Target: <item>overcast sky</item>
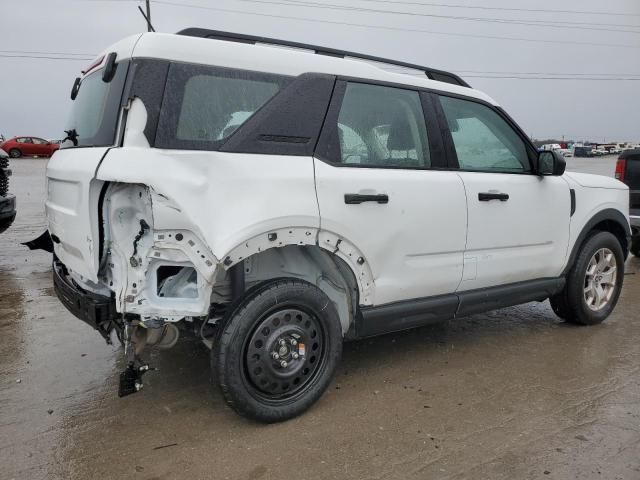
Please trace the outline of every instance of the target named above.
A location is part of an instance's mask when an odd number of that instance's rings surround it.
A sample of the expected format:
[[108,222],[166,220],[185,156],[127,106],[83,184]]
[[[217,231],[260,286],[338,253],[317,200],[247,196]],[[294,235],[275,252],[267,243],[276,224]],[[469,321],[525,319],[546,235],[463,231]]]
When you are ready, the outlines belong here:
[[[529,135],[537,138],[560,137],[598,141],[611,140],[640,142],[640,0],[387,0],[295,0],[298,5],[283,5],[291,0],[152,0],[152,20],[157,32],[173,32],[193,26],[260,35],[311,43],[387,57],[458,72],[474,87],[484,91],[501,103]],[[121,38],[147,29],[135,0],[1,0],[0,11],[3,21],[0,51],[0,132],[7,136],[28,135],[60,138],[70,105],[69,94],[74,77],[91,61],[85,60]],[[21,56],[68,57],[76,53],[76,59],[17,58]],[[552,12],[507,10],[510,9],[556,10]],[[480,78],[506,75],[525,78]],[[553,79],[531,78],[534,72],[536,77],[562,77]],[[386,13],[382,10],[410,13]]]

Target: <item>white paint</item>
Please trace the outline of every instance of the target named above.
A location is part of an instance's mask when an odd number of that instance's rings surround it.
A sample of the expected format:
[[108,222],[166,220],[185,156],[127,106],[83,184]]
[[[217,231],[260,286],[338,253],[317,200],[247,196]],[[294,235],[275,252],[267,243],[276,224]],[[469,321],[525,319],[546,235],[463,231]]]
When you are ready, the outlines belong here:
[[49,161],[46,174],[48,195],[45,206],[49,232],[61,241],[54,244],[55,255],[72,271],[93,282],[98,282],[98,246],[99,236],[97,215],[99,198],[102,182],[94,180],[95,172],[107,148],[84,148],[80,149],[66,149],[56,152]]
[[[448,293],[455,291],[462,277],[462,266],[466,235],[466,202],[463,184],[456,172],[414,170],[335,167],[316,160],[316,184],[321,215],[322,231],[330,232],[351,243],[362,255],[372,274],[374,283],[368,287],[371,305]],[[348,206],[344,201],[345,193],[361,193],[388,194],[389,204],[370,202]]]
[[[428,88],[475,97],[496,105],[498,104],[486,94],[473,89],[429,79],[425,76],[420,76],[395,73],[384,69],[392,67],[397,71],[399,67],[381,63],[362,60],[351,57],[343,58],[315,54],[309,50],[262,44],[254,45],[221,40],[208,39],[161,33],[144,33],[138,36],[129,37],[105,49],[101,55],[117,50],[119,59],[131,58],[154,58],[258,71],[295,76],[308,72],[323,73],[359,77]],[[405,69],[412,74],[415,70]]]
[[[466,274],[459,290],[468,290],[517,282],[532,279],[559,276],[567,253],[569,234],[570,194],[566,181],[560,177],[540,177],[528,174],[487,173],[477,172],[458,172],[466,190],[468,215],[467,245],[465,255],[465,270],[471,269],[473,273]],[[505,193],[509,195],[508,201],[479,201],[478,196],[481,192]]]

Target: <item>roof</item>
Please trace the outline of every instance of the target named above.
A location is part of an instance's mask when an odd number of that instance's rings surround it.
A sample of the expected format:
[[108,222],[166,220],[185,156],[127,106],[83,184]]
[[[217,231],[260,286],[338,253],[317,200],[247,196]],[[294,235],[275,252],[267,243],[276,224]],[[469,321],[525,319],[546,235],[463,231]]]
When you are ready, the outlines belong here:
[[161,33],[145,33],[127,38],[107,48],[101,55],[114,51],[118,52],[118,58],[154,58],[255,71],[294,76],[310,72],[347,76],[432,89],[480,99],[492,104],[497,105],[489,96],[475,89],[427,78],[424,71],[441,72],[437,70],[397,61],[362,55],[368,58],[357,58],[350,55],[361,55],[332,49],[323,49],[330,52],[338,52],[345,57],[328,54],[315,55],[314,46],[294,47],[292,42],[282,42],[290,45],[276,45],[269,43],[250,43],[192,36]]

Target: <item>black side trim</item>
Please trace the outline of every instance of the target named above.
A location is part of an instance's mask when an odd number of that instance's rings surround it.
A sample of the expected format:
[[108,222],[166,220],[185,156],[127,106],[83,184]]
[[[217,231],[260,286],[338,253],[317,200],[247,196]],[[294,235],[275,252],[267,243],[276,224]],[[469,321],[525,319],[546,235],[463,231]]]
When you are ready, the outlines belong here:
[[541,301],[561,291],[565,284],[565,277],[540,279],[493,287],[486,288],[457,293],[460,303],[455,317],[465,316],[520,304],[532,301]]
[[236,130],[219,150],[225,152],[267,154],[312,156],[328,107],[335,82],[335,76],[315,73],[306,73],[297,77],[277,94]]
[[356,326],[355,337],[360,338],[413,328],[441,321],[534,301],[541,301],[554,295],[563,289],[566,281],[563,277],[534,280],[432,297],[405,301],[373,307],[361,307],[359,313],[356,317]]
[[570,216],[573,216],[576,210],[576,194],[575,189],[570,189],[570,197],[571,203]]
[[448,319],[453,318],[458,307],[458,297],[454,293],[430,298],[405,301],[374,307],[362,307],[356,321],[356,337],[360,338],[378,335],[391,332],[414,328]]
[[606,209],[599,212],[589,220],[577,238],[566,266],[561,275],[568,274],[582,245],[597,224],[608,221],[617,224],[625,234],[626,245],[621,245],[625,254],[625,258],[628,253],[631,240],[631,229],[626,217],[620,211],[613,209]]
[[248,44],[262,43],[266,44],[286,46],[310,50],[317,54],[331,56],[340,58],[349,57],[395,65],[423,71],[427,77],[434,80],[458,85],[470,88],[470,86],[461,78],[453,73],[409,63],[391,59],[379,57],[343,50],[290,41],[265,37],[213,30],[200,28],[187,28],[176,33],[180,35],[211,39],[231,41]]
[[136,59],[133,64],[133,72],[130,74],[131,80],[127,82],[123,103],[126,104],[129,99],[140,98],[144,104],[147,112],[147,122],[145,126],[144,133],[147,140],[151,146],[155,146],[155,141],[168,70],[170,62],[164,60],[150,59]]

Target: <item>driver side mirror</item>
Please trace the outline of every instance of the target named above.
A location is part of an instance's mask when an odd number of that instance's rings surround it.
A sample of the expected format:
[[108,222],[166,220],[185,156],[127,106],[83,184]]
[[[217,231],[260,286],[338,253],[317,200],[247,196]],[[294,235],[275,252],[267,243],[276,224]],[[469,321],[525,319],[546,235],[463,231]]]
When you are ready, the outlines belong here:
[[551,150],[546,150],[538,152],[537,167],[537,174],[543,176],[561,176],[565,172],[566,164],[564,157]]

